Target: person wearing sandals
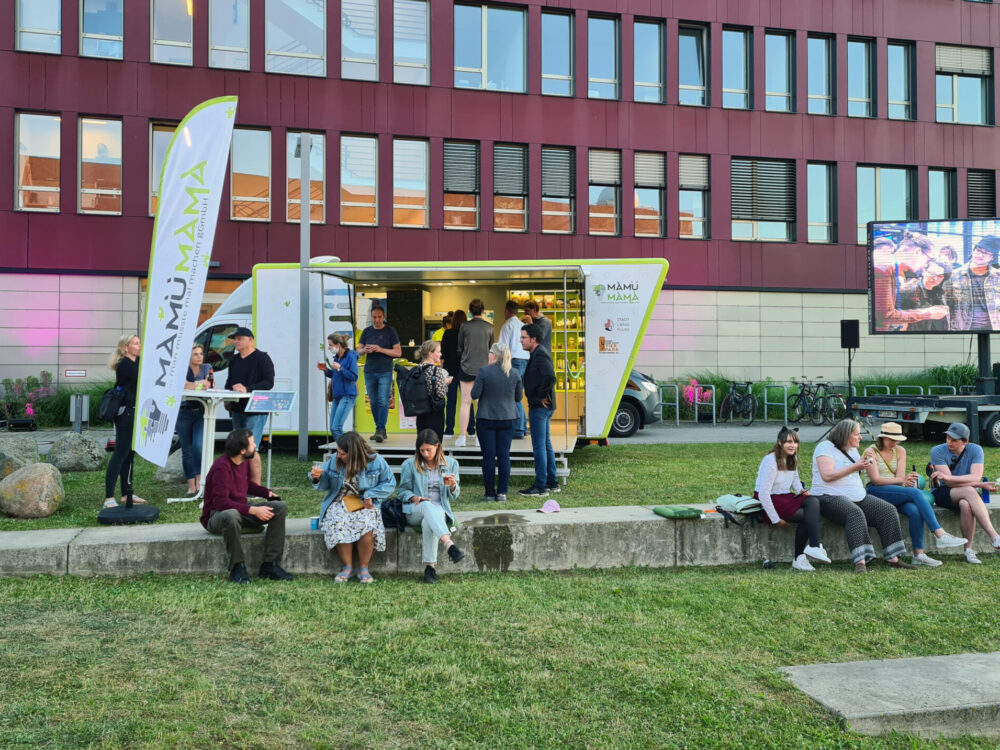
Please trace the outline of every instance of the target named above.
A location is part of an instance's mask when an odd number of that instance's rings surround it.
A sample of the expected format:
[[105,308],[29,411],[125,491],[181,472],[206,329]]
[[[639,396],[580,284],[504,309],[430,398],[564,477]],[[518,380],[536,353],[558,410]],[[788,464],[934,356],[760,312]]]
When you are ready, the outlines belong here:
[[337,442],[336,455],[325,462],[319,471],[309,474],[315,489],[327,491],[320,508],[320,526],[328,549],[335,549],[342,563],[342,569],[333,579],[338,583],[346,583],[353,571],[352,560],[354,544],[357,543],[359,563],[358,580],[362,583],[372,583],[373,579],[369,571],[369,564],[373,551],[385,551],[385,532],[380,510],[381,502],[392,494],[396,487],[396,481],[385,459],[378,455],[356,431],[350,431],[342,434]]
[[828,439],[820,442],[815,448],[812,463],[812,492],[820,501],[820,512],[823,517],[843,527],[856,573],[867,573],[867,563],[876,557],[868,529],[869,525],[875,527],[882,542],[884,560],[891,567],[913,569],[913,565],[903,562],[900,558],[905,549],[897,511],[891,504],[867,492],[860,476],[874,463],[859,455],[858,450],[861,440],[861,424],[851,419],[842,419],[830,430]]
[[941,561],[927,556],[924,547],[924,523],[929,527],[936,538],[937,548],[960,547],[966,543],[966,539],[954,536],[944,531],[923,491],[916,486],[920,476],[915,472],[906,473],[907,454],[901,443],[906,440],[899,423],[888,422],[883,424],[874,444],[867,449],[864,454],[871,462],[867,472],[869,480],[867,487],[868,493],[889,502],[907,517],[913,550],[912,564],[933,567],[941,565]]
[[[115,486],[119,479],[123,503],[132,491],[134,452],[132,448],[132,438],[135,413],[135,401],[137,392],[141,344],[139,337],[134,334],[124,334],[119,340],[115,350],[109,361],[109,369],[115,372],[115,387],[123,392],[123,399],[114,420],[115,436],[115,448],[107,467],[105,478],[106,497],[103,508],[116,507],[118,503],[115,498]],[[132,501],[136,504],[144,504],[146,500],[133,494]]]
[[799,438],[797,431],[784,425],[779,431],[775,445],[762,460],[758,472],[755,488],[754,497],[761,502],[766,522],[779,527],[786,526],[789,522],[797,524],[792,568],[801,571],[815,571],[808,558],[824,563],[831,562],[819,539],[819,501],[804,488],[798,473],[798,460]]
[[[523,385],[519,371],[512,367],[510,350],[505,343],[497,342],[489,348],[487,365],[478,371],[472,390],[472,397],[478,404],[477,432],[479,437],[482,457],[482,473],[485,491],[484,502],[506,502],[511,471],[510,450],[515,428],[518,423],[517,405],[523,399]],[[496,468],[498,471],[498,484],[494,485]]]
[[444,546],[451,561],[457,564],[465,555],[451,539],[450,530],[455,523],[450,501],[458,498],[460,491],[458,480],[458,464],[455,459],[444,455],[440,437],[432,428],[419,431],[416,440],[416,455],[403,463],[397,495],[400,500],[409,525],[422,528],[422,555],[425,566],[424,583],[436,583],[436,566],[439,540]]

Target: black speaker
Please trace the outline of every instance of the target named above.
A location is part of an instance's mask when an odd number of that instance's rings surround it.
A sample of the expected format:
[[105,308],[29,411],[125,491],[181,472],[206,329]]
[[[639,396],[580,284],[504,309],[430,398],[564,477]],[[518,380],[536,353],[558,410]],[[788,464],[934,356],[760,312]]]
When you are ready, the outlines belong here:
[[859,332],[859,321],[855,319],[853,320],[840,320],[841,332],[841,348],[848,349],[854,349],[859,348],[860,343]]

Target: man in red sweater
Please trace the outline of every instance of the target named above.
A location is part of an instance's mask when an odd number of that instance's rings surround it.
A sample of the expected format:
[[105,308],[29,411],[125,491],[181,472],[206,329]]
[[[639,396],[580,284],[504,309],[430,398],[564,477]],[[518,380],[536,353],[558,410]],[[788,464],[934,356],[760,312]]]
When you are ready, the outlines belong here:
[[[236,429],[228,434],[225,444],[225,454],[213,463],[205,480],[205,499],[200,523],[211,533],[223,536],[229,557],[230,579],[233,583],[250,584],[240,535],[243,528],[259,529],[263,524],[267,526],[264,542],[263,561],[259,569],[259,577],[275,580],[292,580],[293,576],[281,568],[279,564],[284,550],[286,506],[273,491],[250,481],[250,464],[257,450],[253,435],[249,429]],[[247,501],[248,493],[268,499],[261,503],[252,504]]]

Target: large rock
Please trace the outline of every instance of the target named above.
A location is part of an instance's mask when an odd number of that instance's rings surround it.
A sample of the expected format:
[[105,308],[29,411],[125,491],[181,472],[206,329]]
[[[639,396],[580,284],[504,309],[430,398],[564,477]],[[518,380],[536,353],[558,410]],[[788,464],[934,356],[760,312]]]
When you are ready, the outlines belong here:
[[182,451],[179,449],[170,454],[165,465],[157,469],[153,479],[160,482],[169,483],[185,482],[185,480],[182,464]]
[[49,516],[58,510],[65,496],[60,471],[51,465],[42,463],[35,463],[15,471],[0,482],[0,512],[19,518],[40,518]]
[[10,474],[26,466],[40,462],[37,440],[33,437],[20,435],[0,438],[0,479],[4,478]]
[[77,471],[92,471],[100,469],[104,466],[106,452],[103,446],[92,438],[68,430],[57,438],[47,455],[47,461],[62,472]]

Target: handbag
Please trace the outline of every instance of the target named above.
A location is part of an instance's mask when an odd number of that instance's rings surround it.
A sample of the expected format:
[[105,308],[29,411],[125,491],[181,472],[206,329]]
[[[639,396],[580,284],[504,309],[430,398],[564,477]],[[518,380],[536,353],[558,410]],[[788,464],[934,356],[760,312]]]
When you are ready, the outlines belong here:
[[343,496],[342,501],[347,511],[351,513],[364,509],[364,500],[359,496],[352,493],[348,493]]
[[116,386],[106,390],[102,396],[98,406],[97,413],[98,417],[103,420],[109,422],[113,422],[117,415],[124,399],[124,390]]

